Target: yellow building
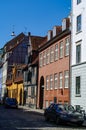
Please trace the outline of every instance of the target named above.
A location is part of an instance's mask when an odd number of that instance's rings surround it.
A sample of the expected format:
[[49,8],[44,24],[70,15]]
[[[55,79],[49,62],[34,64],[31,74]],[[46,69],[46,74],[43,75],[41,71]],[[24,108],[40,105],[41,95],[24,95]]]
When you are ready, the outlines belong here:
[[19,105],[23,105],[24,101],[24,93],[23,78],[23,68],[27,65],[14,65],[12,68],[12,72],[9,73],[7,79],[6,83],[7,91],[7,96],[11,98],[16,98],[18,102]]

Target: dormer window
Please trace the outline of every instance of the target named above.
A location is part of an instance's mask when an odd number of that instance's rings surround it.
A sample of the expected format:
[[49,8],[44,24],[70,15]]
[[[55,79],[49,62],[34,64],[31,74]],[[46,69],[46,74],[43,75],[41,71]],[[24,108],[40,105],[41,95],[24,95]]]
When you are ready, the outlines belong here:
[[63,19],[62,24],[62,31],[66,30],[66,19]]
[[56,26],[54,26],[53,31],[53,37],[56,36]]
[[52,36],[52,30],[49,30],[48,33],[48,41],[51,40]]

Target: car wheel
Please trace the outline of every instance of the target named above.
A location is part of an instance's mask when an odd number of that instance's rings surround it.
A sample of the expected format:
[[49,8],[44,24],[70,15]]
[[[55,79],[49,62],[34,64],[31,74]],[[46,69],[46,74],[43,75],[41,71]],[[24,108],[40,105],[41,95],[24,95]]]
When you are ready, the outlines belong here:
[[45,120],[48,121],[49,121],[49,119],[47,115],[45,115]]
[[60,121],[59,117],[56,117],[56,123],[57,125],[61,122]]
[[82,126],[83,122],[80,122],[76,124],[79,126]]

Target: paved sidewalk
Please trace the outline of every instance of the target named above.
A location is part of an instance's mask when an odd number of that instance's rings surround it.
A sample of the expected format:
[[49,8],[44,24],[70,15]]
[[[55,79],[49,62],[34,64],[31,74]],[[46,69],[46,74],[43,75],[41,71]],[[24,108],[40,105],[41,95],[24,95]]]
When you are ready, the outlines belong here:
[[44,110],[43,109],[39,109],[31,108],[27,106],[18,106],[19,109],[24,109],[26,111],[31,111],[36,112],[42,115],[44,114]]

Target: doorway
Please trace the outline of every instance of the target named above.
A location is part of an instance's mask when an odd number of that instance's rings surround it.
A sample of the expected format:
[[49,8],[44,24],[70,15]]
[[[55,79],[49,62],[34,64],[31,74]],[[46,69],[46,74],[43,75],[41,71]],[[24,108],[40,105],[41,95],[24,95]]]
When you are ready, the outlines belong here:
[[44,95],[44,79],[43,75],[40,79],[40,90],[39,103],[39,108],[42,109],[43,109],[43,105]]

